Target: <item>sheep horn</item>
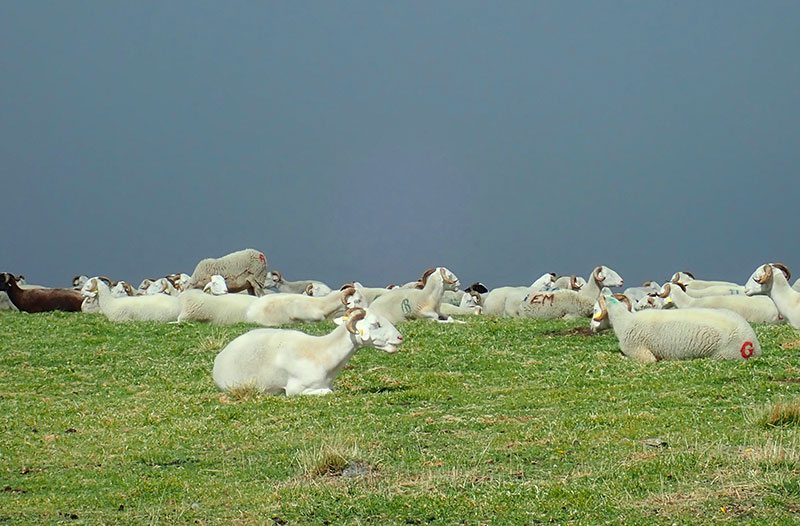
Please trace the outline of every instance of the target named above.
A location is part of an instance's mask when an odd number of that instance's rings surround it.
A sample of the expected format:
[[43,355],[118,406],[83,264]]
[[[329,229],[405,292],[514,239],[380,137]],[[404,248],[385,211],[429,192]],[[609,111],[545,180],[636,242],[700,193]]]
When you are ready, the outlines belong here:
[[427,280],[430,275],[437,269],[434,268],[430,268],[424,272],[422,276],[418,282],[419,283],[424,287],[427,283]]
[[283,280],[282,275],[279,270],[274,270],[270,272],[272,272],[274,276],[278,277],[277,278],[276,282],[282,282]]
[[600,278],[600,273],[603,267],[599,266],[594,269],[593,273],[593,277],[598,283],[602,283],[605,279],[605,277]]
[[354,287],[354,283],[352,282],[350,282],[345,284],[340,287],[340,291],[344,291],[346,288],[350,287]]
[[627,306],[629,312],[632,311],[632,307],[631,303],[629,299],[626,295],[622,294],[613,294],[612,297],[616,298],[616,299],[624,302]]
[[663,299],[667,298],[670,294],[671,288],[671,284],[665,284],[662,292],[657,295],[658,297]]
[[[356,290],[354,287],[348,287],[342,291],[341,297],[341,301],[346,307],[348,298],[354,294],[355,294]],[[308,286],[311,287],[311,285]]]
[[644,287],[648,287],[652,285],[652,281],[646,281],[648,282],[644,282],[642,286]]
[[576,291],[580,291],[581,287],[577,282],[576,276],[575,275],[571,275],[570,280],[570,289]]
[[694,275],[691,272],[687,271],[683,271],[683,273],[690,277],[692,280],[696,279]]
[[107,277],[103,276],[98,276],[98,280],[99,279],[105,282],[110,288],[112,285],[112,284],[111,280]]
[[311,296],[313,295],[313,284],[311,284],[309,283],[306,288],[305,291],[306,295]]
[[345,315],[348,319],[346,326],[347,330],[352,334],[357,334],[355,327],[356,322],[362,319],[366,316],[366,311],[361,308],[352,308],[348,309]]
[[444,283],[451,284],[457,283],[453,280],[450,280],[446,275],[444,267],[440,267],[440,272]]
[[791,279],[791,273],[786,265],[785,265],[781,263],[771,263],[771,266],[780,269],[786,277],[787,281]]
[[604,296],[600,295],[597,300],[601,308],[601,312],[598,316],[594,318],[597,321],[601,321],[605,319],[608,315],[607,305]]
[[754,281],[760,284],[765,284],[771,281],[773,273],[772,266],[766,263],[762,268],[764,272],[764,275]]

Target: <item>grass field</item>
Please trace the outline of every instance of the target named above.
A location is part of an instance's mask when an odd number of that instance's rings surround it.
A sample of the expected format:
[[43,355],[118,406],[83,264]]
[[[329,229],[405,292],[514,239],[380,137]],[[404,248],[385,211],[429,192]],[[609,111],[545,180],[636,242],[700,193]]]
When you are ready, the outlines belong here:
[[[336,381],[334,394],[324,397],[272,397],[243,392],[232,395],[217,393],[210,376],[214,356],[228,341],[252,327],[142,323],[109,324],[102,315],[2,313],[0,327],[0,524],[541,524],[800,524],[800,333],[786,326],[757,326],[764,353],[761,359],[742,362],[690,361],[641,365],[620,356],[613,333],[592,337],[571,329],[589,323],[472,317],[466,326],[410,321],[399,326],[406,342],[394,356],[372,349],[361,349]],[[316,335],[333,329],[332,322],[299,327]]]

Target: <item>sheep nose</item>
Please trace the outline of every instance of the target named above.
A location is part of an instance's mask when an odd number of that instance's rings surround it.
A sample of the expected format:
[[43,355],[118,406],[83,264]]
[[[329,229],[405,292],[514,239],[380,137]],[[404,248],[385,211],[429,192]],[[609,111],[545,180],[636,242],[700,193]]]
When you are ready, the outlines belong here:
[[402,341],[401,342],[403,341],[403,337],[402,335],[398,335],[398,341]]

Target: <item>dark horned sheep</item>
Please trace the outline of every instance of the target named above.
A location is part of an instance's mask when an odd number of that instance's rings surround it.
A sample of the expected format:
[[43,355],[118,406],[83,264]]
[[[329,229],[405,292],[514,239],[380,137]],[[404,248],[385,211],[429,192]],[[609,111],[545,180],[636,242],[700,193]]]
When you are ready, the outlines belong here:
[[0,274],[0,291],[6,291],[11,302],[21,311],[32,313],[60,310],[60,311],[77,312],[81,311],[81,306],[83,298],[79,290],[58,288],[53,289],[47,288],[23,289],[18,285],[16,276],[10,273],[5,272]]

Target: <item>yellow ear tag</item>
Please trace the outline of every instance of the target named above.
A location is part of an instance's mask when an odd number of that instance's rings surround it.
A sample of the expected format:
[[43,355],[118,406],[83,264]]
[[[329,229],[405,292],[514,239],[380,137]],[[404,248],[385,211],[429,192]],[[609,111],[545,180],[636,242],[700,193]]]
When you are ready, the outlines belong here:
[[359,329],[359,334],[362,336],[364,336],[364,331],[363,329]]
[[671,297],[668,297],[665,302],[666,304],[670,304],[674,302],[672,300]]
[[598,313],[594,315],[593,318],[594,321],[601,321],[600,315],[602,314],[600,313]]

